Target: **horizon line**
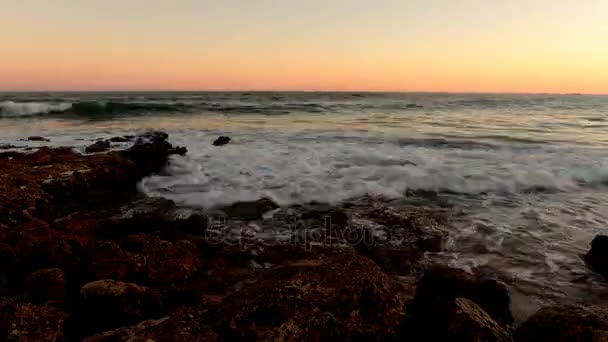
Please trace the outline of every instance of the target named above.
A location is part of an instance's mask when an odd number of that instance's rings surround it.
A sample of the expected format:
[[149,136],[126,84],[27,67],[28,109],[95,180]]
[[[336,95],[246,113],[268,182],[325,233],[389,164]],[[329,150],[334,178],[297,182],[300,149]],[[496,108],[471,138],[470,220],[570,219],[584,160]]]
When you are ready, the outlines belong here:
[[369,90],[249,90],[245,89],[239,90],[159,90],[148,89],[128,90],[115,89],[117,90],[75,90],[72,89],[68,90],[0,90],[0,94],[5,93],[11,93],[15,94],[22,93],[206,93],[298,93],[354,93],[383,94],[492,94],[515,95],[570,95],[593,96],[608,96],[608,92],[602,93],[570,92],[531,92],[509,91],[502,92],[498,91],[443,91],[439,90],[435,91],[419,90],[391,91]]

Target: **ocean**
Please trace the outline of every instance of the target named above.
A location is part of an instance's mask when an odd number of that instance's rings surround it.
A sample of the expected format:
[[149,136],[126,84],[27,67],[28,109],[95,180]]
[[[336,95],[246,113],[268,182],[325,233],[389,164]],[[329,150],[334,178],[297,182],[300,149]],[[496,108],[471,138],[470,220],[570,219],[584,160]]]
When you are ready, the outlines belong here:
[[[111,93],[0,93],[0,143],[20,146],[67,145],[83,149],[96,139],[156,129],[168,132],[171,142],[189,148],[187,156],[174,156],[164,173],[143,180],[139,187],[144,193],[170,198],[185,208],[205,208],[268,196],[284,206],[314,201],[337,203],[366,195],[389,199],[402,197],[407,190],[432,191],[462,214],[454,220],[444,252],[431,256],[466,269],[484,269],[497,274],[527,299],[529,307],[567,298],[591,296],[601,279],[586,268],[580,256],[588,250],[590,241],[598,233],[608,234],[608,96],[564,95],[406,93],[210,92]],[[226,134],[233,139],[224,147],[212,146],[213,139]],[[49,138],[50,142],[23,141],[33,135]]]

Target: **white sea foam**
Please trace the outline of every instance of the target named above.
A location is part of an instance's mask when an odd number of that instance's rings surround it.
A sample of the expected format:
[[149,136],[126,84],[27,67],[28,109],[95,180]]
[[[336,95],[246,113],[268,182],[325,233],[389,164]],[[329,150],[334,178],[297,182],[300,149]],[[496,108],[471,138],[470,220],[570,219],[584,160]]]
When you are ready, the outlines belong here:
[[59,103],[37,102],[22,102],[4,101],[0,103],[0,117],[15,117],[46,113],[53,111],[63,111],[69,109],[72,103]]
[[249,132],[234,136],[231,143],[223,147],[210,146],[211,137],[203,134],[178,141],[187,145],[190,153],[185,157],[175,157],[164,175],[149,177],[142,182],[141,187],[145,192],[160,194],[188,205],[206,207],[269,196],[284,204],[289,204],[313,201],[335,202],[366,194],[394,197],[402,196],[406,189],[421,189],[468,194],[491,193],[516,193],[524,191],[574,191],[586,183],[599,184],[608,180],[608,165],[605,159],[556,150],[540,150],[535,153],[507,149],[498,151],[441,149],[416,146],[402,146],[388,138],[384,143],[370,142],[361,136],[359,142],[351,136],[344,139],[324,139],[318,136],[279,134],[253,134]]

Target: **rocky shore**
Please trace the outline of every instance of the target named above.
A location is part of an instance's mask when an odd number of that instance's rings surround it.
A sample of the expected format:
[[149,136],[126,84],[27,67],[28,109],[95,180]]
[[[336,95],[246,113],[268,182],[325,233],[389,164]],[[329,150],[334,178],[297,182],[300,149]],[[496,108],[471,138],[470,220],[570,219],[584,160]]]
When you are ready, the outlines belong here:
[[[608,341],[608,314],[605,309],[573,306],[544,308],[518,327],[514,327],[507,288],[501,281],[426,262],[425,253],[441,251],[444,237],[440,228],[449,226],[451,210],[425,204],[425,194],[410,193],[397,211],[370,197],[336,206],[315,203],[284,208],[266,198],[198,212],[183,210],[167,199],[142,196],[136,186],[143,177],[161,172],[173,154],[186,154],[186,149],[172,146],[163,132],[154,132],[135,137],[118,137],[92,144],[83,155],[69,147],[0,152],[0,339],[10,341],[97,341],[340,340],[486,341]],[[598,237],[586,260],[602,274],[606,240]],[[129,144],[120,151],[112,148],[116,142]]]

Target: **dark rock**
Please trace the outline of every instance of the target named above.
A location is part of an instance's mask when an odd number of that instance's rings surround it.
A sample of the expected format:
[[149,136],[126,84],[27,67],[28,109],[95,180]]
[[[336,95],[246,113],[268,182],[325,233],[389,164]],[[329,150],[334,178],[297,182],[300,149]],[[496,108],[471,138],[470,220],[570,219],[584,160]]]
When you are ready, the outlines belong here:
[[460,297],[469,299],[476,303],[498,323],[502,326],[510,326],[514,320],[510,311],[510,298],[505,285],[493,279],[488,279],[468,273],[464,271],[443,266],[435,266],[428,269],[418,283],[417,289],[412,308],[408,313],[412,315],[419,326],[424,326],[425,322],[432,321],[436,312],[449,303]]
[[64,340],[64,322],[68,315],[54,308],[36,306],[31,304],[17,304],[13,305],[7,305],[0,309],[0,340],[5,341],[36,342],[55,342]]
[[263,198],[256,201],[248,202],[237,202],[221,209],[227,215],[227,219],[238,218],[242,219],[251,220],[261,219],[266,212],[279,208],[279,205],[274,202],[270,199],[266,198]]
[[134,284],[119,282],[112,280],[100,280],[84,285],[80,291],[81,301],[81,315],[79,316],[83,324],[83,330],[93,333],[107,330],[123,326],[135,324],[147,318],[153,318],[158,317],[161,307],[160,295],[157,290]]
[[508,342],[513,341],[511,334],[492,319],[486,312],[473,302],[464,298],[458,298],[447,304],[443,311],[436,312],[433,320],[426,325],[424,335],[424,340],[439,341],[479,341]]
[[98,141],[86,147],[85,152],[88,153],[95,153],[104,152],[110,149],[112,144],[108,141]]
[[103,333],[85,339],[85,342],[106,342],[123,341],[138,342],[161,341],[189,342],[208,341],[216,341],[220,338],[209,326],[204,323],[204,314],[208,310],[205,308],[193,307],[195,308],[182,308],[176,311],[169,316],[156,320],[152,320],[144,321],[134,326],[120,328],[116,330]]
[[138,137],[134,145],[130,148],[127,151],[128,158],[134,162],[138,168],[140,178],[146,175],[159,172],[167,163],[170,155],[175,154],[183,155],[187,153],[187,149],[183,147],[174,147],[167,141],[168,135],[163,132],[149,132]]
[[17,148],[17,146],[9,144],[0,144],[0,150],[5,149],[10,149]]
[[29,141],[40,141],[49,142],[50,140],[41,136],[31,136],[26,139]]
[[131,135],[126,135],[128,136],[116,137],[109,138],[108,141],[113,142],[120,143],[132,141],[135,137]]
[[220,136],[220,137],[216,139],[213,143],[214,146],[222,146],[228,144],[231,140],[231,138],[227,136]]
[[63,271],[58,268],[51,268],[49,269],[42,269],[32,273],[26,277],[25,283],[27,291],[28,291],[35,302],[43,303],[50,300],[55,301],[61,301],[65,300],[67,293],[66,282]]
[[591,242],[591,249],[584,257],[584,259],[589,266],[595,271],[601,274],[604,278],[608,279],[608,236],[601,235],[597,235]]
[[537,341],[541,342],[548,341],[608,341],[608,311],[602,308],[587,306],[588,307],[569,305],[550,307],[541,309],[520,326],[515,332],[514,336],[516,341],[528,342]]
[[[5,294],[9,292],[19,281],[18,276],[18,261],[17,256],[14,250],[11,246],[4,242],[0,242],[0,296]],[[7,241],[4,237],[1,241]]]
[[218,310],[223,323],[231,332],[231,339],[248,338],[290,340],[368,339],[379,340],[395,338],[403,308],[400,302],[388,290],[388,279],[370,259],[354,255],[339,255],[324,259],[298,264],[304,266],[278,269],[273,271],[270,277],[242,290],[227,298]]

